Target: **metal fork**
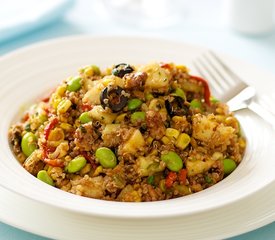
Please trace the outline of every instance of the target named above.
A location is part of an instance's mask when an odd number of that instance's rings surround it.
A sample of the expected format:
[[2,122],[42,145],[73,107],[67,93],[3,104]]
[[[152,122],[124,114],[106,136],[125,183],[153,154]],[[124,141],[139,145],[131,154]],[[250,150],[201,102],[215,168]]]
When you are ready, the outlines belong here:
[[275,95],[273,100],[269,97],[265,96],[265,99],[261,99],[257,100],[256,92],[254,87],[248,85],[223,62],[216,54],[209,50],[203,54],[192,63],[196,69],[201,76],[208,80],[215,97],[216,97],[222,101],[227,103],[231,111],[236,111],[247,108],[262,117],[265,121],[269,123],[275,128],[275,109],[273,113],[268,109],[261,106],[269,106],[275,99]]

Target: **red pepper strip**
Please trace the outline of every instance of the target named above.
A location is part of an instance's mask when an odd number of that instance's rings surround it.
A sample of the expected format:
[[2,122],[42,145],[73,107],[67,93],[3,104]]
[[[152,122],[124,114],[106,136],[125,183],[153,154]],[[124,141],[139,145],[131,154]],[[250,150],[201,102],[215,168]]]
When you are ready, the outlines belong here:
[[52,159],[48,158],[48,155],[49,153],[54,151],[56,149],[52,147],[49,147],[45,144],[42,145],[43,151],[43,162],[51,166],[56,167],[64,167],[64,161],[60,159]]
[[52,159],[46,158],[42,160],[44,161],[44,162],[49,165],[55,167],[64,167],[64,161],[60,159]]
[[84,152],[81,152],[81,156],[82,154],[84,158],[89,161],[93,169],[96,169],[98,165],[97,164],[95,161],[95,158],[91,155],[90,155],[86,152],[82,151]]
[[44,129],[44,136],[46,141],[47,141],[51,130],[58,124],[58,120],[57,118],[53,118],[50,122]]
[[177,174],[174,172],[169,172],[165,180],[165,186],[168,188],[172,187],[172,186],[174,182],[177,178]]
[[29,117],[29,113],[27,113],[23,116],[22,120],[25,122],[29,119],[30,115]]
[[46,97],[42,99],[41,100],[41,101],[46,103],[49,102],[50,98],[51,97]]
[[89,111],[94,107],[88,104],[83,104],[82,103],[81,108],[85,113],[85,111]]
[[181,169],[178,174],[178,178],[181,184],[185,184],[186,183],[187,171],[186,169]]
[[210,98],[211,95],[210,90],[208,83],[205,79],[201,78],[202,77],[194,76],[190,75],[192,79],[198,80],[197,81],[202,83],[204,88],[204,99],[207,105],[208,103],[209,107],[211,105]]
[[171,69],[171,65],[167,63],[160,63],[160,67],[163,68],[169,69],[170,70]]

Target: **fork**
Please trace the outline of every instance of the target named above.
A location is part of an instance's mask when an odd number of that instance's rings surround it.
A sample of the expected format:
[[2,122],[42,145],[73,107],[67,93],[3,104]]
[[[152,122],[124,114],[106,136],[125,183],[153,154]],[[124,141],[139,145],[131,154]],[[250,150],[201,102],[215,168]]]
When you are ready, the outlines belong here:
[[275,98],[274,94],[274,101],[270,96],[265,96],[262,98],[257,100],[256,91],[254,87],[250,86],[244,81],[235,73],[212,51],[208,50],[193,62],[193,64],[196,69],[201,76],[208,80],[215,97],[228,104],[230,111],[236,111],[247,108],[254,112],[275,128],[275,109],[273,113],[268,109],[262,106],[273,106],[272,102],[274,102]]

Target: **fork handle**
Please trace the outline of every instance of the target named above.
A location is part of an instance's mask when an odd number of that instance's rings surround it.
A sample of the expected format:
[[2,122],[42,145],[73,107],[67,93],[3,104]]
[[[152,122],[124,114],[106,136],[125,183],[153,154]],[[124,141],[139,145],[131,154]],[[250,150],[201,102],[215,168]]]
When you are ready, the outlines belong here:
[[268,123],[272,126],[273,129],[275,129],[275,115],[274,115],[264,108],[259,104],[253,101],[248,105],[248,109],[249,109],[255,113]]

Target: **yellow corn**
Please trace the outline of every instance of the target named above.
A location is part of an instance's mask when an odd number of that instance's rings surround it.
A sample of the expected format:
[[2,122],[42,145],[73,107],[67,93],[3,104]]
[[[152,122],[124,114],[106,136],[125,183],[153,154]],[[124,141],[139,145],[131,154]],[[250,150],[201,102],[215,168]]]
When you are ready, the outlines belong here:
[[246,147],[246,143],[244,139],[242,138],[240,138],[239,141],[239,145],[241,148],[245,148]]
[[71,161],[73,159],[68,155],[66,155],[64,159],[66,161],[64,162],[68,162],[67,163]]
[[85,165],[80,171],[80,175],[84,175],[89,173],[91,170],[92,169],[91,164],[90,165],[89,163]]
[[169,138],[167,136],[163,136],[161,139],[161,141],[165,144],[169,144],[171,142]]
[[131,196],[131,200],[133,200],[135,202],[141,202],[141,198],[139,193],[137,192],[139,191],[134,191],[136,190],[132,191],[130,194]]
[[182,150],[186,148],[189,144],[191,139],[189,135],[185,133],[181,133],[177,139],[176,143],[175,144],[176,146]]
[[103,167],[102,166],[98,166],[95,170],[94,174],[93,172],[93,177],[97,176],[103,171]]
[[48,138],[49,141],[58,141],[62,140],[63,142],[64,138],[64,133],[62,129],[57,127],[55,128],[54,129],[50,131]]
[[69,131],[73,130],[73,126],[67,123],[64,123],[64,122],[60,124],[60,126],[63,130],[68,131]]
[[121,114],[120,115],[116,117],[115,122],[116,123],[120,123],[124,122],[125,118],[127,114],[125,113]]
[[55,92],[58,96],[62,97],[64,94],[67,88],[66,85],[61,85],[58,87],[57,88]]
[[163,180],[160,180],[159,185],[160,188],[162,192],[166,192],[165,179],[161,179]]
[[85,68],[84,71],[84,75],[87,77],[93,76],[94,75],[94,71],[92,67],[90,66],[89,66]]
[[211,159],[215,161],[218,160],[223,159],[224,158],[222,153],[220,152],[214,152],[211,158],[213,158]]
[[176,68],[183,71],[184,72],[189,72],[189,70],[186,66],[182,65],[177,65]]
[[62,129],[57,127],[52,130],[51,131],[48,138],[48,145],[51,146],[56,147],[62,143],[65,137],[64,133]]
[[174,139],[175,140],[177,139],[180,133],[179,131],[173,128],[167,128],[165,134],[166,136],[172,140]]
[[45,168],[48,168],[44,170],[46,170],[48,174],[50,174],[53,168],[53,167],[47,164],[46,164]]
[[102,79],[102,83],[104,86],[108,86],[110,84],[114,82],[114,80],[115,79],[106,77]]
[[50,103],[54,109],[58,109],[57,108],[59,104],[62,100],[62,98],[58,95],[55,93],[53,93],[50,100]]
[[112,68],[106,68],[105,73],[105,75],[111,75],[112,73]]
[[146,138],[146,142],[148,146],[149,145],[153,142],[153,138],[149,136],[150,137]]
[[221,123],[225,121],[225,116],[223,115],[216,115],[215,118],[217,121]]
[[66,113],[70,107],[71,107],[72,103],[69,99],[64,99],[58,104],[57,108],[57,112],[60,114]]
[[157,156],[158,154],[158,150],[157,149],[153,149],[149,154],[151,156]]

